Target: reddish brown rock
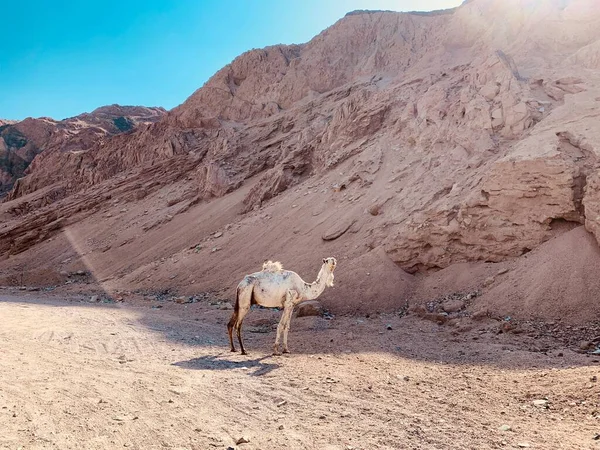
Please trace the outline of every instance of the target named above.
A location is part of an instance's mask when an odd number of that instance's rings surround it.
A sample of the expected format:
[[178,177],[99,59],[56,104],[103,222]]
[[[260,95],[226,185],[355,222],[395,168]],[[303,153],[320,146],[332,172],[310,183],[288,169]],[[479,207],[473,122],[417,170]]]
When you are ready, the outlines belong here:
[[311,300],[300,303],[296,308],[297,312],[297,317],[320,316],[322,316],[324,312],[323,308],[319,301],[315,300]]

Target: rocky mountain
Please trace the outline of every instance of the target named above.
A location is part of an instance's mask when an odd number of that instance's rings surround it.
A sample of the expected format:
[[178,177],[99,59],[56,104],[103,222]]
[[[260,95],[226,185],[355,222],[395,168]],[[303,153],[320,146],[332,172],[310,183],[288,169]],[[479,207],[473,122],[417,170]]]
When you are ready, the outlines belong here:
[[[471,0],[452,10],[430,13],[354,11],[304,45],[275,46],[247,52],[219,71],[181,105],[154,122],[74,151],[46,151],[35,159],[24,177],[18,180],[1,209],[6,224],[0,230],[0,250],[11,259],[2,263],[9,281],[15,263],[56,280],[63,252],[58,245],[70,245],[107,290],[168,286],[183,291],[224,289],[264,259],[279,259],[307,272],[323,257],[335,253],[346,273],[338,288],[336,308],[343,310],[365,309],[364,299],[381,308],[395,307],[409,297],[419,297],[420,276],[463,264],[505,262],[529,253],[555,237],[581,226],[600,239],[600,174],[597,169],[600,140],[595,124],[600,113],[600,13],[594,0]],[[476,286],[494,269],[480,269],[460,286]],[[27,254],[47,253],[48,261],[33,264]],[[556,299],[560,298],[541,289],[530,295]],[[459,289],[455,278],[447,280],[447,289]]]
[[129,106],[110,105],[98,108],[90,113],[86,113],[60,121],[56,121],[49,118],[28,118],[22,121],[12,121],[0,120],[0,194],[12,188],[15,180],[23,176],[32,160],[43,152],[52,153],[77,152],[84,151],[104,141],[107,137],[132,130],[140,125],[154,123],[167,112],[162,108],[152,108]]

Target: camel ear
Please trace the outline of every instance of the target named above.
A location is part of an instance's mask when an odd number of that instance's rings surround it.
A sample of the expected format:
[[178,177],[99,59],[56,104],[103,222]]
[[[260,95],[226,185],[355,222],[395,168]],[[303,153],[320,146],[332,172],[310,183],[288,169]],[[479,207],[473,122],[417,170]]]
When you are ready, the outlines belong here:
[[327,262],[326,258],[323,258],[323,263],[326,263]]

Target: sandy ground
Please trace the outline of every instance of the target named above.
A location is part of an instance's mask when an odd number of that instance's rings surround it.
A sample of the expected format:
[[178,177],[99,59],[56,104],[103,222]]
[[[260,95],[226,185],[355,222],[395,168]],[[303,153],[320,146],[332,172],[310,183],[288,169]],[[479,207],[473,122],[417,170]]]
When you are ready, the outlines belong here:
[[[600,389],[597,380],[599,359],[570,350],[548,337],[496,333],[497,323],[480,323],[464,333],[411,316],[379,315],[373,317],[293,318],[290,336],[291,355],[276,358],[269,354],[275,336],[272,326],[279,316],[275,310],[252,310],[244,326],[248,357],[228,352],[225,324],[231,312],[206,302],[184,305],[169,303],[158,309],[155,302],[131,304],[100,304],[46,297],[41,293],[0,296],[0,449],[104,449],[108,448],[245,449],[486,449],[491,448],[600,449],[600,441],[594,439],[600,430]],[[547,405],[535,406],[535,400],[547,400]],[[235,444],[243,436],[249,443]]]

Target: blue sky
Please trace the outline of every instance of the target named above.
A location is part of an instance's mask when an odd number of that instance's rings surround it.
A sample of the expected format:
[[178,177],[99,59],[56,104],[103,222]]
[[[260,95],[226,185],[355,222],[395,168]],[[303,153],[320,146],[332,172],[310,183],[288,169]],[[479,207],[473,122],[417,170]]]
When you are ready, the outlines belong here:
[[346,12],[357,9],[428,10],[457,6],[463,0],[306,0],[294,2],[287,0],[122,0],[118,2],[113,0],[20,0],[2,2],[0,30],[0,118],[21,120],[26,117],[46,116],[61,119],[89,111],[106,104],[161,106],[170,109],[181,103],[218,70],[246,50],[277,44],[304,43],[342,17]]

